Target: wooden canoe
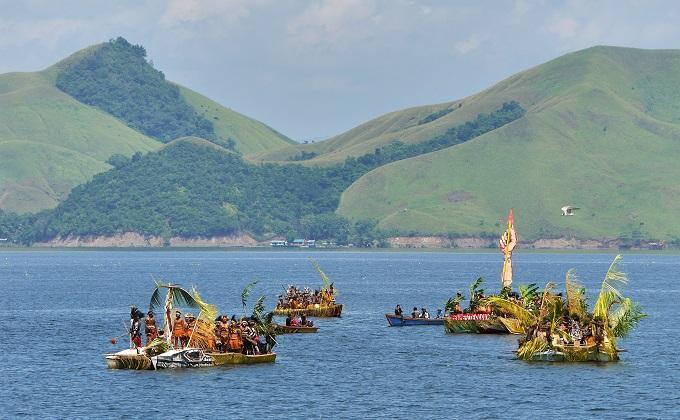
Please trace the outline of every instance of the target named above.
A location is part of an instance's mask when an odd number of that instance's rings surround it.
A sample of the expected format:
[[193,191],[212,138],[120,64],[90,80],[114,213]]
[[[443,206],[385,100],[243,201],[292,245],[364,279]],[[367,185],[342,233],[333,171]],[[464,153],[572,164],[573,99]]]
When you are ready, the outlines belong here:
[[109,369],[149,370],[171,368],[194,368],[216,366],[244,364],[270,363],[275,361],[276,357],[276,353],[271,353],[259,355],[248,355],[240,353],[221,353],[199,349],[189,348],[190,349],[171,350],[167,352],[151,357],[146,356],[143,352],[139,353],[135,349],[104,355]]
[[530,361],[551,362],[614,362],[619,360],[617,349],[609,350],[604,346],[600,346],[592,345],[588,346],[558,345],[553,345],[550,349],[536,353],[531,357]]
[[485,334],[510,334],[511,332],[505,324],[499,317],[489,314],[455,314],[445,318],[444,326],[447,333],[457,334],[462,333]]
[[275,315],[284,316],[295,314],[299,315],[305,312],[308,317],[340,317],[342,312],[343,304],[336,304],[329,306],[312,306],[305,308],[294,309],[288,308],[275,308],[273,312]]
[[307,333],[315,333],[318,331],[318,327],[314,326],[296,326],[276,325],[276,332],[279,334]]
[[385,314],[387,321],[389,326],[406,326],[429,325],[444,325],[444,318],[430,318],[428,319],[422,318],[400,317],[393,314]]

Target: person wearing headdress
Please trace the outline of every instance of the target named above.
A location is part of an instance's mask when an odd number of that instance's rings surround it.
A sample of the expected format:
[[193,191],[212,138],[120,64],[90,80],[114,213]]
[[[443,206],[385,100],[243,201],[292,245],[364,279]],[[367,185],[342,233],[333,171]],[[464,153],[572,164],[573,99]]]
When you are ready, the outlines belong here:
[[175,319],[173,323],[172,333],[172,337],[173,345],[176,349],[182,348],[183,340],[185,334],[186,326],[186,322],[182,317],[181,311],[177,310],[175,312]]
[[220,352],[225,352],[228,350],[229,330],[229,321],[227,315],[221,315],[218,319],[215,325],[215,334],[217,347]]
[[141,347],[141,326],[139,313],[142,313],[133,305],[131,312],[131,322],[129,331],[131,340],[131,348],[137,348]]
[[232,352],[241,352],[243,348],[242,330],[238,323],[239,322],[231,322],[228,335],[228,350]]
[[186,324],[184,333],[183,342],[183,347],[189,347],[189,342],[193,334],[196,323],[196,319],[192,313],[187,313],[185,317],[185,324]]
[[146,342],[147,346],[156,338],[158,337],[158,332],[156,324],[154,312],[153,311],[149,311],[145,320],[145,326]]

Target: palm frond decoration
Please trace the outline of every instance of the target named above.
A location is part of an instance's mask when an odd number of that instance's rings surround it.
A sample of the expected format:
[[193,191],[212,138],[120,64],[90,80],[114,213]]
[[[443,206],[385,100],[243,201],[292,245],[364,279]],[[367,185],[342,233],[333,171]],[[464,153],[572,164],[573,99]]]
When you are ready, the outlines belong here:
[[479,277],[470,285],[469,290],[470,294],[469,305],[469,312],[473,312],[477,309],[479,305],[478,296],[484,293],[484,289],[481,289],[480,287],[484,280],[483,277]]
[[569,269],[566,274],[565,283],[568,307],[568,312],[570,316],[583,320],[587,315],[587,307],[585,297],[585,289],[577,278],[575,269]]
[[265,307],[264,306],[266,296],[262,294],[257,300],[253,308],[252,317],[258,320],[258,322],[262,321],[263,319]]
[[636,327],[640,320],[647,316],[642,311],[641,306],[637,303],[632,302],[630,298],[625,298],[614,310],[610,311],[609,318],[609,323],[613,337],[621,338],[626,336]]
[[200,309],[198,302],[197,303],[192,294],[178,285],[169,283],[165,284],[161,283],[157,283],[154,291],[152,294],[150,302],[150,310],[157,310],[163,306],[160,295],[160,289],[164,288],[168,290],[169,296],[165,299],[171,302],[176,306],[189,308]]
[[494,296],[486,299],[487,302],[497,311],[501,313],[505,316],[519,320],[525,330],[533,326],[537,323],[538,319],[532,312],[509,300]]
[[151,296],[149,307],[149,310],[152,311],[156,308],[160,308],[162,305],[160,289],[159,287],[156,287],[153,292]]
[[521,298],[523,302],[532,301],[539,296],[539,288],[535,283],[531,283],[527,285],[523,284],[518,286],[519,293]]
[[317,261],[313,259],[310,258],[310,260],[317,271],[319,275],[322,280],[322,289],[326,289],[330,288],[330,281],[328,277],[321,268]]
[[517,352],[518,358],[522,360],[531,360],[534,355],[540,352],[547,350],[549,347],[547,342],[542,339],[538,337],[534,337],[534,338],[521,344]]
[[462,295],[457,295],[452,297],[447,300],[444,306],[444,311],[447,312],[453,312],[458,305],[459,307],[460,303],[466,298]]
[[554,297],[554,292],[556,288],[556,284],[553,282],[549,282],[545,285],[541,300],[541,304],[539,308],[539,318],[544,319],[548,312],[547,304],[551,297]]
[[257,283],[258,282],[257,278],[246,285],[241,294],[241,301],[244,311],[244,313],[247,305],[247,303],[248,299],[252,290]]
[[608,314],[610,309],[615,303],[623,301],[624,298],[620,290],[627,282],[627,278],[625,274],[618,269],[618,264],[621,259],[621,255],[617,255],[609,268],[602,283],[601,289],[593,311],[593,316],[602,318],[604,320],[608,319]]

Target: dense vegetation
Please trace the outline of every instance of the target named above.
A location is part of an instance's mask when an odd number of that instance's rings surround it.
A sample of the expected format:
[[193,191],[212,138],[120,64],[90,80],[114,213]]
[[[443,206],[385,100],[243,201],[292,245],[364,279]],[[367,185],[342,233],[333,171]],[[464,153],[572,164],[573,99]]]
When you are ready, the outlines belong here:
[[362,175],[380,165],[463,142],[522,116],[524,111],[516,102],[510,102],[490,114],[480,114],[472,121],[451,129],[444,134],[422,144],[408,145],[396,142],[356,159],[348,158],[344,163],[327,168],[311,167],[295,164],[282,165],[272,164],[253,165],[244,161],[241,156],[197,139],[180,140],[148,155],[135,154],[132,158],[114,154],[108,161],[115,169],[98,175],[90,182],[73,189],[68,199],[53,210],[21,217],[10,214],[0,214],[0,236],[5,232],[15,240],[24,243],[58,237],[93,235],[108,236],[125,232],[134,232],[166,238],[226,235],[244,231],[257,235],[278,234],[290,239],[300,237],[335,240],[339,243],[353,243],[364,247],[378,244],[387,232],[379,232],[376,221],[365,219],[352,223],[342,216],[335,214],[342,192]]
[[215,133],[212,122],[201,116],[183,99],[177,86],[165,80],[164,74],[154,68],[146,59],[146,51],[141,45],[132,45],[124,39],[120,37],[106,43],[80,60],[62,70],[57,77],[56,83],[57,87],[83,103],[97,107],[119,118],[129,126],[149,136],[165,142],[184,136],[195,136],[221,143]]

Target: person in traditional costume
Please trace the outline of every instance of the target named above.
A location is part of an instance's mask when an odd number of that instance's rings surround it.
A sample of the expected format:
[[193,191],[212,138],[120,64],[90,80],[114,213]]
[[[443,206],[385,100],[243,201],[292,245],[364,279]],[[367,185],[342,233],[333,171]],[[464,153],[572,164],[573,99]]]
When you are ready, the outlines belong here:
[[130,331],[131,342],[132,344],[131,348],[138,348],[142,346],[141,341],[141,326],[140,319],[137,313],[134,313],[132,316]]
[[183,347],[188,347],[191,336],[192,337],[196,324],[196,320],[193,314],[187,313],[185,317],[185,329],[183,339],[182,337],[183,343]]
[[145,320],[145,326],[146,342],[147,346],[156,338],[158,337],[158,330],[156,325],[155,316],[153,311],[149,311]]
[[182,316],[181,311],[177,310],[175,312],[175,319],[173,323],[172,330],[172,334],[173,346],[177,349],[183,348],[183,339],[185,335],[186,327],[186,323]]
[[216,343],[219,351],[223,352],[227,352],[228,348],[229,332],[229,321],[227,315],[222,315],[216,323],[215,329]]
[[238,323],[231,323],[228,334],[228,350],[232,352],[242,352],[243,348],[242,330]]

